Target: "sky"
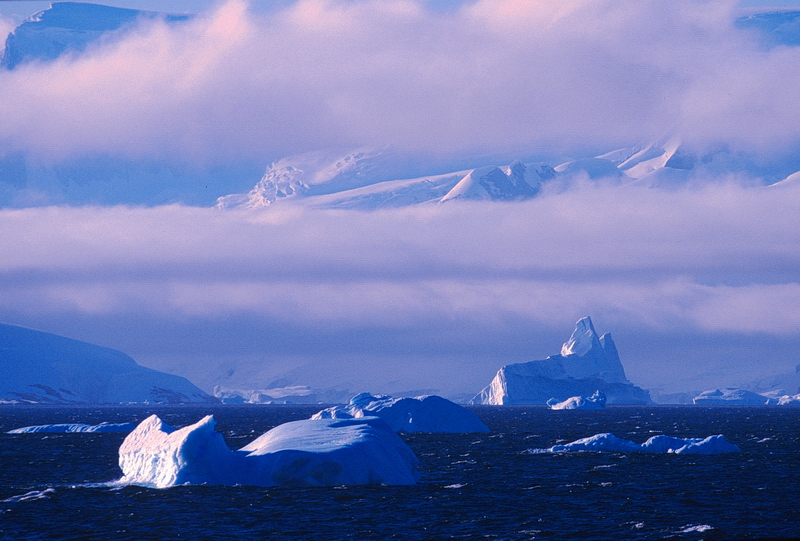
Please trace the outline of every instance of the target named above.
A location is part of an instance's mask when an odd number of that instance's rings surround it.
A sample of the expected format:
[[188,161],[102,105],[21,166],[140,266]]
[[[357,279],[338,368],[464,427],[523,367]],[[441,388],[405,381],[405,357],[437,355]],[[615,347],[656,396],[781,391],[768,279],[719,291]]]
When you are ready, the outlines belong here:
[[[599,333],[612,332],[629,379],[640,386],[676,391],[730,386],[793,369],[800,360],[800,237],[796,225],[800,202],[797,184],[764,188],[746,172],[710,176],[704,185],[672,190],[628,189],[589,185],[522,203],[429,207],[366,213],[279,207],[234,212],[187,206],[41,206],[0,210],[0,321],[27,326],[123,350],[144,365],[186,376],[209,391],[217,384],[257,389],[278,381],[315,386],[345,385],[355,392],[434,391],[453,396],[480,392],[501,365],[555,355],[580,317],[591,316]],[[479,0],[459,6],[398,1],[288,0],[277,7],[234,0],[197,4],[200,17],[185,25],[144,24],[121,39],[98,43],[84,55],[0,73],[0,141],[3,149],[52,166],[91,156],[160,161],[174,167],[270,161],[315,149],[389,145],[411,155],[485,166],[485,159],[510,160],[520,156],[585,157],[678,133],[692,150],[726,147],[763,164],[784,164],[796,156],[800,143],[799,48],[763,48],[755,35],[730,24],[742,4],[713,1],[656,2]],[[0,2],[6,28],[14,28],[14,9],[41,10],[40,2]],[[109,3],[148,10],[157,6],[145,1]]]

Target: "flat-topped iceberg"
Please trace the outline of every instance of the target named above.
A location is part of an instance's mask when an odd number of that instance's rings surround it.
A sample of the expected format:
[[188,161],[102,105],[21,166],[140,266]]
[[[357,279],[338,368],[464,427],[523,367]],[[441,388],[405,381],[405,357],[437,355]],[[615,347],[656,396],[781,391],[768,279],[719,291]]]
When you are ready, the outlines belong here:
[[348,405],[328,408],[315,414],[311,419],[348,419],[374,416],[382,418],[393,430],[399,432],[450,433],[490,432],[488,428],[472,411],[439,396],[430,395],[413,398],[393,398],[389,396],[374,396],[365,392],[354,396]]
[[604,393],[598,390],[590,397],[575,396],[563,401],[553,398],[547,401],[547,406],[553,410],[577,409],[584,410],[590,410],[605,409],[606,397]]
[[126,437],[119,450],[119,465],[123,473],[120,483],[162,488],[185,484],[249,485],[268,486],[326,486],[374,484],[411,485],[418,481],[417,459],[413,452],[386,423],[377,418],[308,420],[289,422],[272,429],[238,451],[231,450],[215,428],[214,416],[206,416],[195,424],[176,430],[154,415],[144,421]]
[[133,431],[137,426],[132,423],[104,423],[106,422],[95,425],[89,425],[81,423],[39,425],[23,427],[8,431],[7,434],[42,433],[123,433]]
[[654,436],[641,444],[637,444],[632,441],[620,438],[610,433],[603,433],[580,439],[570,443],[557,445],[544,449],[530,449],[529,453],[558,453],[584,451],[628,453],[632,452],[651,453],[698,454],[715,454],[740,452],[739,447],[726,441],[722,435],[713,435],[706,438],[680,438],[663,435]]
[[693,399],[693,403],[699,405],[764,405],[775,404],[774,400],[760,394],[740,388],[725,388],[705,391]]

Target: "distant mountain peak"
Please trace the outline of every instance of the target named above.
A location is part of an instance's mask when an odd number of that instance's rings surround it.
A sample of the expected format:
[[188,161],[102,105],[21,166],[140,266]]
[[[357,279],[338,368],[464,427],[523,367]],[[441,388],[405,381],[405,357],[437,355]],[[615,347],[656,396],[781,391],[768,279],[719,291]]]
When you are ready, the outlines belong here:
[[141,20],[162,20],[168,23],[179,23],[190,19],[193,15],[179,14],[171,14],[114,7],[91,3],[73,2],[53,2],[49,8],[33,15],[17,27],[6,39],[5,47],[0,66],[10,70],[22,64],[33,61],[51,61],[65,54],[84,52],[89,44],[106,35],[123,30]]

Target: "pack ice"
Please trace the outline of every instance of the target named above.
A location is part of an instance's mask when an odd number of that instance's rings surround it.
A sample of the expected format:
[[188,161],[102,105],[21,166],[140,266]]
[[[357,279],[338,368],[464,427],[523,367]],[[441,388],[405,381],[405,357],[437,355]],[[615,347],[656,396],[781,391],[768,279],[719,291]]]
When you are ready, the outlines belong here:
[[441,397],[434,395],[421,396],[414,398],[393,398],[389,396],[374,396],[365,392],[354,396],[348,405],[328,408],[315,414],[311,419],[349,419],[376,416],[382,419],[394,430],[400,432],[449,433],[489,432],[488,428],[472,411]]
[[185,484],[245,485],[272,486],[326,486],[374,484],[403,485],[415,484],[419,477],[417,466],[418,461],[412,450],[381,420],[376,418],[305,420],[286,423],[272,429],[237,451],[230,450],[221,434],[215,431],[215,421],[211,414],[192,425],[176,430],[154,415],[145,420],[126,437],[119,450],[119,465],[123,473],[120,483],[162,488]]
[[570,443],[557,445],[546,449],[531,449],[530,453],[555,453],[585,451],[630,453],[631,452],[655,453],[694,454],[715,454],[740,452],[739,447],[726,441],[722,435],[713,435],[706,438],[680,438],[663,435],[654,436],[641,444],[637,444],[632,441],[620,438],[610,433],[603,433],[580,439]]

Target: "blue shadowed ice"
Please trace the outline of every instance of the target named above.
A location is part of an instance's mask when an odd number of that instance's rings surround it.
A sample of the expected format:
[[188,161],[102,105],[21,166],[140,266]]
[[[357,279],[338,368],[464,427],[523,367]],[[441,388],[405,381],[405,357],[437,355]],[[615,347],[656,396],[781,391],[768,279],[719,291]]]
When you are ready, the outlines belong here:
[[328,408],[315,414],[311,419],[345,419],[375,416],[380,417],[393,429],[398,432],[450,433],[490,432],[487,426],[471,411],[442,397],[431,395],[412,398],[393,398],[389,396],[373,396],[368,393],[360,393],[351,399],[348,405]]
[[195,424],[176,430],[154,415],[141,423],[124,441],[119,450],[119,463],[124,475],[120,483],[162,488],[186,484],[282,486],[326,486],[374,484],[411,485],[418,481],[417,459],[412,450],[379,418],[339,420],[307,420],[285,423],[269,431],[238,451],[232,451],[216,431],[213,416],[207,416]]

